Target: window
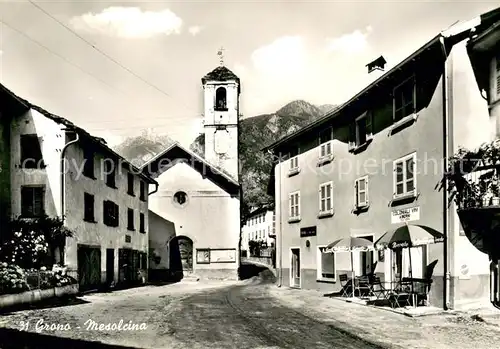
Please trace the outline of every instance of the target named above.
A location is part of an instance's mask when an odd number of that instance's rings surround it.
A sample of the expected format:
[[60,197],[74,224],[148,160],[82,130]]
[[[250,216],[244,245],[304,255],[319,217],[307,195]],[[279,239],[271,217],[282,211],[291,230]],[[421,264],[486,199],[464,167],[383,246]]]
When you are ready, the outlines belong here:
[[365,112],[357,118],[356,118],[355,122],[349,125],[349,149],[352,150],[365,144],[372,139],[373,135],[373,116],[372,112]]
[[225,88],[223,87],[219,87],[216,91],[216,97],[215,110],[218,111],[227,111],[227,92]]
[[320,158],[324,158],[328,157],[332,155],[332,141],[329,141],[320,145]]
[[132,173],[128,173],[127,178],[127,184],[128,182],[127,188],[128,186],[127,192],[129,195],[134,196],[134,176]]
[[298,157],[299,151],[298,153],[298,148],[297,148],[292,151],[289,154],[290,159],[289,160],[290,164],[289,171],[289,175],[297,174],[299,171]]
[[324,253],[326,247],[318,247],[317,256],[317,280],[333,281],[337,280],[336,279],[336,262],[335,253]]
[[324,158],[330,156],[332,153],[332,148],[333,132],[331,127],[329,127],[325,130],[321,131],[319,137],[320,149],[320,153],[319,157]]
[[144,213],[140,213],[140,228],[139,228],[141,233],[146,233],[145,226],[145,217]]
[[21,153],[21,168],[39,169],[45,167],[42,154],[41,147],[42,138],[37,136],[37,134],[28,134],[24,135],[21,135],[20,139]]
[[367,207],[369,203],[368,194],[368,176],[367,176],[360,178],[355,181],[355,208],[360,208]]
[[142,181],[140,181],[140,200],[142,201],[146,201],[146,190],[145,183]]
[[42,217],[45,213],[44,204],[44,198],[45,186],[22,186],[21,189],[21,214],[23,217],[30,218]]
[[186,193],[183,191],[179,191],[175,193],[173,198],[175,203],[180,206],[183,206],[187,204],[187,193]]
[[118,227],[119,225],[119,206],[114,203],[114,202],[107,200],[103,202],[103,221],[105,225],[112,227]]
[[373,118],[371,112],[366,112],[361,116],[357,118],[356,123],[356,146],[362,145],[372,138],[373,133],[372,128]]
[[332,198],[333,190],[333,186],[332,182],[328,182],[328,183],[321,184],[319,188],[319,213],[320,215],[325,214],[329,214],[333,213]]
[[127,215],[127,229],[133,231],[134,229],[134,210],[130,208],[128,208]]
[[84,151],[84,163],[83,172],[84,176],[88,177],[89,178],[95,179],[94,168],[94,153],[91,149],[85,148]]
[[107,186],[112,188],[116,188],[116,178],[114,164],[113,162],[107,161],[110,159],[106,159],[104,162],[105,163],[106,183]]
[[398,198],[402,197],[413,196],[416,194],[416,182],[415,173],[416,153],[414,153],[397,160],[393,162],[394,172],[394,198]]
[[401,84],[394,89],[394,121],[396,122],[416,112],[416,88],[415,79],[412,77]]
[[88,194],[90,193],[84,193],[84,221],[91,222],[95,222],[95,200],[94,195]]
[[290,194],[289,195],[289,219],[292,220],[299,220],[300,218],[300,192],[295,192]]

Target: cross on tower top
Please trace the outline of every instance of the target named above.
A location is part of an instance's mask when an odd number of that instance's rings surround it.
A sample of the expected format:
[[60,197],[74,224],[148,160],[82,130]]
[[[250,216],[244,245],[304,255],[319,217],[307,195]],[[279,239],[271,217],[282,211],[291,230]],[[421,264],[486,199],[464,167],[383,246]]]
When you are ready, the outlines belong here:
[[220,61],[220,65],[223,66],[224,64],[224,58],[223,51],[226,50],[222,47],[218,50],[217,54],[219,57]]

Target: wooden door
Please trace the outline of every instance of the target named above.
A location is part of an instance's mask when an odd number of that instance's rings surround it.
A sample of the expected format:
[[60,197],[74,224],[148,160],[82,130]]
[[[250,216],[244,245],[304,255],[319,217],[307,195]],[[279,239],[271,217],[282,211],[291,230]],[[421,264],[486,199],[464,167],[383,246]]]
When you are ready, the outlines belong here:
[[107,249],[106,260],[106,274],[107,284],[111,284],[114,280],[114,271],[115,271],[114,267],[115,255],[114,257],[115,250],[113,249]]
[[77,252],[78,258],[78,274],[80,289],[84,291],[92,289],[98,287],[101,283],[101,249],[97,247],[82,246],[80,245]]

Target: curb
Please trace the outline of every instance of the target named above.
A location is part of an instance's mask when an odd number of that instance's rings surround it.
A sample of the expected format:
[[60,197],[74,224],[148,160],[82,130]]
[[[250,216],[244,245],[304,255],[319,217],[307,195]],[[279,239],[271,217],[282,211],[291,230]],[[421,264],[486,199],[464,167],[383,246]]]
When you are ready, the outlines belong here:
[[29,304],[37,303],[43,300],[54,298],[59,298],[63,296],[72,295],[77,295],[79,292],[79,285],[77,284],[63,286],[46,289],[38,289],[27,291],[21,293],[13,294],[0,295],[0,309],[6,309],[12,307]]

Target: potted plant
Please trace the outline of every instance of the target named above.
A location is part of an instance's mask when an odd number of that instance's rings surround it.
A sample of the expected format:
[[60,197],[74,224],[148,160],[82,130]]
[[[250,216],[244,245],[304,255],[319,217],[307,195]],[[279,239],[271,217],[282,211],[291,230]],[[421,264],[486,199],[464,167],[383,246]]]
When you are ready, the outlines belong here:
[[476,191],[475,195],[480,202],[479,206],[486,207],[490,205],[491,201],[492,194],[491,191],[491,180],[490,178],[485,176],[481,176],[478,181],[477,184],[475,182]]
[[500,188],[498,178],[499,177],[495,174],[490,184],[490,189],[492,196],[491,201],[491,205],[494,206],[499,206],[500,204]]

